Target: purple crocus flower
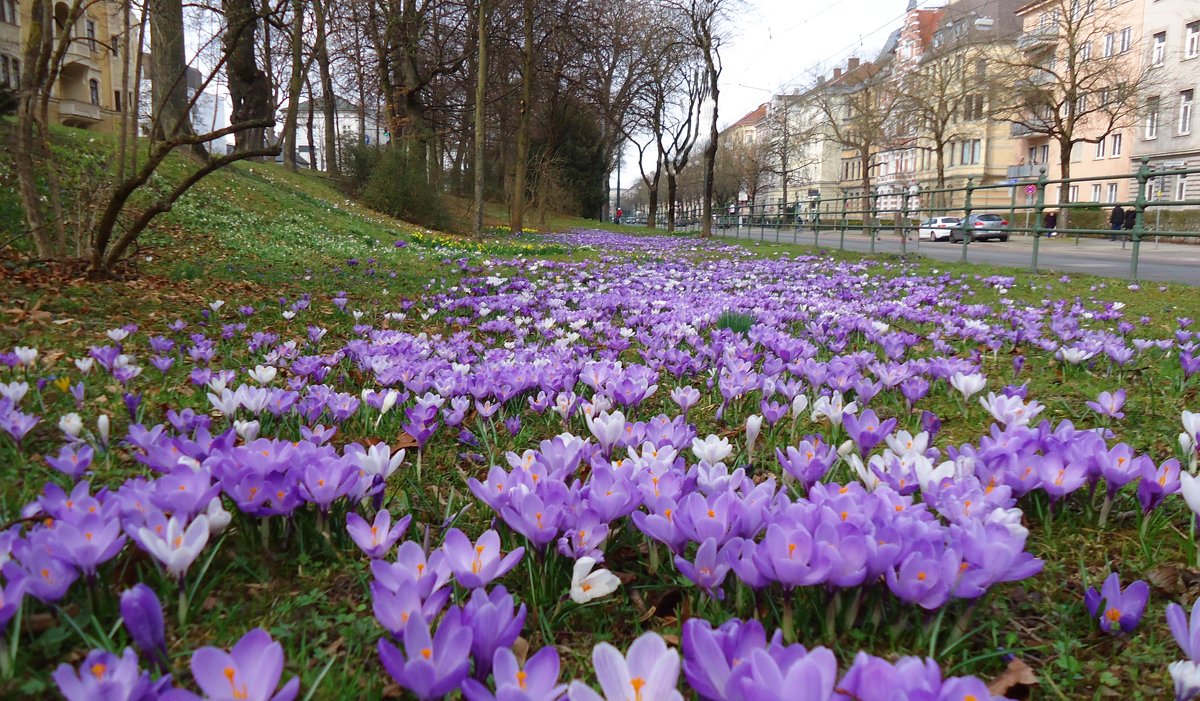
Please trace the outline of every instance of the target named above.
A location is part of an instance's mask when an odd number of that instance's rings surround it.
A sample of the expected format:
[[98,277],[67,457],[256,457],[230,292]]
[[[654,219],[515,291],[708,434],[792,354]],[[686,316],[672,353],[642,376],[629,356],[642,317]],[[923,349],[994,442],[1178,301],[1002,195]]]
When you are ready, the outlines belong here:
[[542,648],[528,659],[523,669],[510,648],[497,648],[493,660],[493,674],[496,690],[495,695],[483,684],[473,679],[465,680],[462,690],[467,701],[559,701],[566,690],[566,685],[558,683],[560,664],[558,653],[554,647],[548,646]]
[[825,701],[832,697],[837,679],[837,661],[832,652],[823,646],[805,654],[801,646],[789,654],[776,657],[761,649],[751,651],[750,658],[735,669],[729,681],[728,690],[735,692],[728,697],[734,699],[753,699],[757,701]]
[[1091,409],[1102,416],[1118,419],[1123,419],[1125,415],[1121,410],[1126,402],[1126,391],[1123,389],[1119,389],[1112,393],[1105,391],[1100,393],[1096,401],[1089,401],[1085,404]]
[[1186,657],[1193,662],[1200,661],[1200,617],[1200,599],[1192,607],[1190,619],[1186,616],[1184,609],[1177,603],[1168,604],[1166,611],[1166,616],[1169,627],[1175,639]]
[[1111,635],[1122,635],[1130,632],[1136,627],[1142,616],[1149,596],[1149,585],[1144,581],[1138,579],[1122,590],[1118,574],[1114,572],[1107,577],[1099,591],[1089,587],[1085,594],[1085,602],[1092,617],[1097,618],[1101,630]]
[[[229,652],[210,646],[202,647],[193,653],[190,665],[193,677],[207,699],[234,699],[249,701],[292,701],[299,692],[299,677],[293,677],[280,689],[279,682],[283,671],[284,657],[282,645],[272,639],[266,630],[255,628],[242,637]],[[171,701],[190,699],[198,701],[201,697],[186,691],[174,691],[171,696]]]
[[144,583],[139,583],[124,592],[120,598],[120,608],[122,620],[134,643],[144,654],[155,660],[161,670],[165,671],[168,667],[167,651],[162,606],[154,591]]
[[95,577],[96,571],[99,565],[115,557],[124,545],[126,538],[121,533],[121,524],[117,518],[106,518],[97,513],[86,513],[78,522],[62,521],[57,524],[54,532],[62,551],[57,554],[60,558],[74,565],[91,580]]
[[0,635],[4,632],[8,623],[16,614],[22,602],[25,584],[23,579],[11,578],[4,586],[0,587]]
[[694,564],[677,554],[673,560],[679,572],[694,583],[703,591],[714,599],[721,600],[725,597],[721,587],[730,569],[728,554],[732,551],[740,551],[741,543],[738,539],[731,540],[720,546],[716,538],[710,537],[703,541],[698,548]]
[[593,662],[604,696],[600,696],[590,687],[578,681],[572,682],[568,690],[569,701],[627,701],[631,699],[646,701],[682,701],[682,696],[676,687],[680,668],[680,659],[677,651],[669,648],[660,636],[653,632],[646,632],[634,641],[625,655],[608,643],[600,643],[593,650]]
[[462,611],[462,620],[471,630],[471,652],[475,662],[474,678],[485,681],[491,669],[493,657],[498,649],[511,647],[520,633],[526,617],[526,607],[523,603],[519,608],[514,608],[514,599],[503,586],[497,586],[489,594],[482,588],[476,589]]
[[405,628],[403,652],[396,646],[381,637],[378,643],[378,652],[385,670],[401,686],[411,692],[421,701],[442,698],[459,687],[467,676],[470,662],[471,629],[463,624],[457,609],[451,609],[443,618],[434,636],[431,636],[428,625],[421,616],[411,616]]
[[89,444],[79,443],[72,445],[66,445],[61,448],[57,457],[46,456],[45,460],[53,468],[67,475],[74,481],[78,481],[85,473],[90,466],[94,453],[93,449]]
[[[688,685],[704,699],[719,701],[737,698],[736,694],[727,693],[728,682],[735,668],[749,659],[753,651],[767,649],[767,639],[762,623],[752,619],[745,621],[733,619],[714,629],[708,621],[692,617],[684,624],[682,633],[683,671]],[[781,649],[782,631],[777,631],[772,641],[772,646]]]
[[519,547],[506,555],[501,552],[499,534],[492,529],[483,533],[476,542],[472,543],[468,537],[455,527],[448,531],[442,548],[449,566],[461,586],[473,589],[483,586],[506,574],[518,564],[524,553],[524,547]]
[[361,516],[353,512],[347,513],[347,531],[357,546],[372,559],[383,558],[406,532],[411,521],[411,515],[404,516],[393,527],[390,512],[382,508],[376,515],[372,524],[368,525]]
[[0,428],[9,434],[17,445],[19,446],[22,440],[40,421],[40,417],[33,415],[27,414],[15,409],[11,409],[6,416],[0,417]]
[[786,454],[777,448],[776,452],[777,460],[784,470],[798,481],[807,489],[824,477],[827,472],[838,459],[837,450],[832,446],[824,446],[819,442],[815,443],[805,440],[796,447],[787,446]]
[[67,701],[94,701],[101,699],[108,701],[141,701],[147,698],[156,698],[149,675],[139,668],[137,657],[132,649],[126,648],[120,656],[104,650],[93,650],[85,658],[78,671],[69,664],[61,664],[51,676]]

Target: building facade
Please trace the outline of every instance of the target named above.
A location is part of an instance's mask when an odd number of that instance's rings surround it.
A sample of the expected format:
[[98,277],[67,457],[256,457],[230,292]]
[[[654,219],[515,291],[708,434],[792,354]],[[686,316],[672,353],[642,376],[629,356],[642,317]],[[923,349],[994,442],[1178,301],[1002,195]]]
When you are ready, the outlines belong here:
[[[1193,0],[1157,0],[1144,3],[1143,32],[1149,39],[1145,48],[1154,80],[1142,102],[1145,107],[1140,122],[1133,130],[1132,150],[1135,169],[1144,157],[1154,169],[1200,168],[1200,125],[1196,117],[1196,100],[1200,93],[1200,3]],[[1150,183],[1149,197],[1176,201],[1200,199],[1200,176],[1156,176]]]
[[[54,86],[49,106],[50,120],[69,126],[110,132],[117,130],[122,110],[130,96],[122,94],[122,60],[118,49],[122,27],[120,3],[109,0],[85,4],[83,15],[68,28],[69,5],[59,1],[53,5],[53,19],[56,31],[69,31],[72,38],[65,53],[59,77]],[[32,3],[27,0],[0,0],[0,84],[14,90],[20,88],[22,52],[32,20]],[[136,73],[130,70],[130,84],[136,80]]]
[[[326,143],[324,105],[322,99],[300,102],[297,119],[296,134],[297,155],[322,170],[327,170],[327,157],[330,151],[330,145]],[[362,143],[377,145],[385,143],[390,139],[378,116],[371,111],[335,95],[334,125],[337,136],[341,143],[358,141]]]

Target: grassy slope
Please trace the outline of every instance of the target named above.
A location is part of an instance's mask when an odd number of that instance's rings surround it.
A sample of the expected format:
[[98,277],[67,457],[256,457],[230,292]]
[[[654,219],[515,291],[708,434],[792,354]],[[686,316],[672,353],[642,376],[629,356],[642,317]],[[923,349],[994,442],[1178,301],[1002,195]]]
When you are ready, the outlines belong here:
[[[129,322],[153,329],[178,316],[195,319],[204,302],[217,298],[268,310],[280,296],[294,299],[304,291],[323,298],[346,289],[359,307],[392,308],[431,285],[453,284],[459,274],[453,258],[484,251],[561,255],[562,250],[533,242],[484,244],[417,233],[414,227],[373,214],[345,200],[322,176],[289,174],[275,165],[242,164],[206,181],[155,226],[138,253],[138,279],[87,286],[60,283],[51,270],[21,270],[0,280],[0,348],[19,342],[76,355],[108,328]],[[1176,656],[1162,620],[1162,607],[1171,597],[1190,598],[1195,592],[1157,591],[1144,626],[1127,644],[1094,634],[1083,613],[1081,589],[1116,565],[1126,580],[1151,573],[1158,564],[1188,562],[1191,549],[1176,524],[1186,522],[1177,505],[1140,540],[1128,488],[1107,529],[1096,529],[1094,503],[1078,500],[1049,527],[1029,504],[1033,551],[1047,560],[1046,572],[1024,586],[1004,588],[973,615],[970,626],[981,626],[969,650],[954,651],[945,661],[986,676],[997,671],[996,649],[1017,650],[1040,670],[1047,698],[1158,698],[1165,683],[1164,664]],[[171,633],[175,653],[209,642],[228,644],[252,625],[263,625],[286,644],[290,673],[301,674],[308,689],[328,660],[333,662],[317,698],[368,698],[385,693],[371,649],[379,633],[363,591],[366,573],[360,561],[313,543],[252,560],[227,556],[249,543],[227,542],[206,579],[197,622]],[[1122,438],[1158,456],[1169,452],[1181,408],[1196,407],[1195,383],[1182,395],[1171,386],[1164,367],[1140,367],[1120,377],[1063,373],[1053,363],[1031,363],[1026,378],[1051,417],[1088,421],[1082,402],[1120,384],[1132,389]],[[1130,318],[1149,314],[1160,333],[1168,333],[1176,316],[1200,316],[1200,301],[1182,287],[1153,285],[1126,296],[1125,283],[1094,278],[1022,275],[1012,295],[1033,305],[1045,297],[1128,298]],[[628,603],[614,603],[607,612],[571,612],[555,622],[570,674],[584,674],[589,643],[598,637],[624,637],[625,622],[641,614]],[[81,642],[61,623],[22,647],[25,667],[0,694],[45,697],[48,664],[80,654]],[[434,511],[462,504],[461,463],[452,449],[427,456],[426,469],[438,476],[409,494],[414,509]],[[10,517],[50,475],[36,454],[0,465],[0,513]],[[979,279],[1011,270],[922,262],[919,270],[959,273],[980,303],[995,303],[997,295]],[[960,419],[947,405],[944,443],[976,438],[982,420],[977,409]],[[861,630],[848,630],[825,643],[877,651],[930,652],[868,639]],[[188,398],[146,390],[148,407],[165,400],[203,408],[203,393]],[[641,596],[651,602],[673,596],[675,581],[641,586]],[[801,247],[746,244],[765,257],[801,251]],[[352,334],[345,320],[322,318],[337,339]],[[991,360],[988,374],[1006,378],[1008,357]],[[11,189],[0,191],[0,212],[12,208]],[[93,389],[119,406],[117,387]],[[43,425],[34,433],[49,447],[51,427]],[[658,618],[644,624],[670,630],[671,622]],[[175,176],[186,164],[173,161],[166,177]],[[537,424],[530,431],[550,433],[556,427]],[[496,450],[518,446],[505,437]],[[45,412],[52,417],[66,409],[59,405]],[[411,241],[404,249],[393,246],[399,238]],[[103,476],[108,482],[121,477],[115,470]],[[531,623],[526,633],[542,642]],[[823,639],[809,630],[812,645]]]

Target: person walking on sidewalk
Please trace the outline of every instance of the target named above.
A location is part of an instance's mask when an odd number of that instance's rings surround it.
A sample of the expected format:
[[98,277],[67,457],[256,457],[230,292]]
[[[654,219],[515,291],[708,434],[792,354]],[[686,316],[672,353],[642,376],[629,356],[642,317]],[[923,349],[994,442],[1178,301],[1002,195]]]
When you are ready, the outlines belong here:
[[1118,241],[1121,237],[1120,232],[1124,226],[1127,215],[1124,209],[1119,204],[1113,208],[1110,217],[1110,228],[1112,232],[1109,237],[1109,241]]
[[1124,235],[1124,240],[1131,240],[1132,236],[1130,232],[1132,231],[1136,222],[1136,212],[1131,209],[1126,212],[1124,217],[1123,228],[1126,233]]
[[1045,212],[1043,220],[1043,227],[1045,230],[1045,235],[1049,237],[1057,236],[1055,230],[1057,226],[1057,212],[1054,210],[1050,210]]

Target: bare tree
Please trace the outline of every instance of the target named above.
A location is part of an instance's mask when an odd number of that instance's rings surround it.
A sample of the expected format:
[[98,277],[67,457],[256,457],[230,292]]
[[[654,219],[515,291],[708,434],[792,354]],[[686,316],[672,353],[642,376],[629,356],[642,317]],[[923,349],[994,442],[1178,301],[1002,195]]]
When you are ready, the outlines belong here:
[[[1020,51],[997,62],[1002,75],[1013,76],[1007,92],[1013,98],[1006,106],[1007,120],[1014,124],[1014,136],[1044,137],[1058,146],[1061,180],[1070,179],[1072,155],[1077,144],[1097,143],[1134,123],[1139,112],[1139,96],[1149,89],[1153,75],[1148,62],[1134,44],[1128,12],[1141,11],[1126,3],[1114,5],[1070,0],[1048,0],[1028,7]],[[1069,202],[1069,187],[1059,187],[1059,204]],[[1059,224],[1064,225],[1068,210],[1062,209]]]
[[[688,165],[692,149],[699,139],[702,129],[701,109],[707,97],[708,85],[706,75],[698,67],[689,73],[684,73],[680,91],[674,95],[664,115],[665,126],[658,144],[668,180],[667,231],[674,231],[676,222],[678,176]],[[705,165],[704,197],[711,197],[711,172]]]
[[898,106],[898,96],[894,83],[888,74],[886,63],[871,62],[854,66],[845,73],[808,93],[810,104],[821,117],[829,136],[846,150],[851,152],[858,165],[861,211],[868,211],[871,197],[872,159],[876,152],[890,144],[895,124],[893,118]]

